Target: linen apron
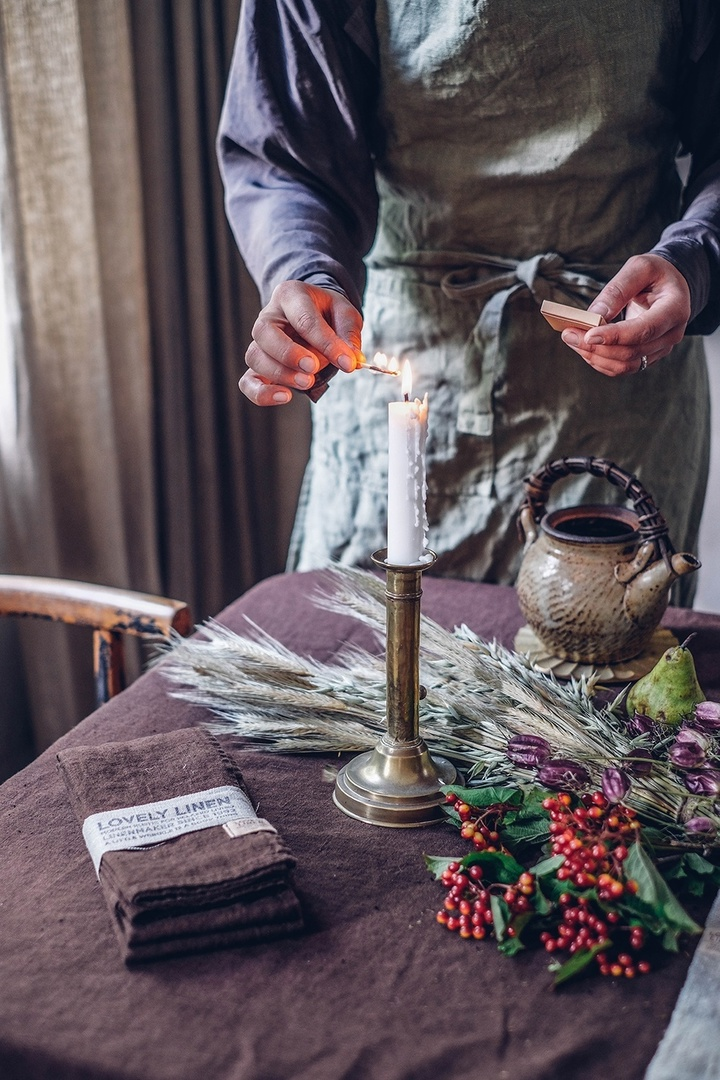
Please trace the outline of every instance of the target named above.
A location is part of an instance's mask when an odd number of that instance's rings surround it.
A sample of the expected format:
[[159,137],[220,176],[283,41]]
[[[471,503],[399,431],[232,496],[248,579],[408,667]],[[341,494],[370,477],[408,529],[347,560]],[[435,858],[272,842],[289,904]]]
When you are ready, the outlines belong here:
[[[675,547],[694,552],[707,477],[709,443],[709,391],[701,339],[687,338],[667,357],[640,375],[610,378],[595,371],[567,347],[538,313],[543,299],[585,306],[630,255],[649,250],[678,211],[679,183],[674,161],[678,138],[673,116],[673,88],[680,38],[680,0],[446,0],[378,0],[376,16],[381,70],[380,120],[386,142],[376,161],[380,208],[377,238],[369,258],[363,348],[369,358],[378,350],[412,362],[414,396],[430,395],[427,459],[429,545],[438,555],[437,574],[512,584],[522,557],[515,520],[526,475],[561,455],[605,456],[640,478],[667,519]],[[398,380],[362,371],[336,377],[314,409],[311,453],[291,546],[289,568],[304,570],[334,562],[370,566],[370,554],[387,543],[387,403],[400,397]],[[623,494],[603,481],[584,476],[559,481],[550,498],[553,505],[622,502]],[[695,581],[681,578],[687,601]]]

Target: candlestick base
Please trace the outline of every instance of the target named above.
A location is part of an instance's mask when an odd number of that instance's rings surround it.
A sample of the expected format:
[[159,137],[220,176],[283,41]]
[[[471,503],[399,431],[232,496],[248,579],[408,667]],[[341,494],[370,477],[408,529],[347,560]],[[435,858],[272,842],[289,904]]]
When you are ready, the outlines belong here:
[[333,797],[335,803],[345,814],[370,824],[396,828],[420,827],[433,824],[441,819],[443,798],[440,787],[454,782],[456,775],[455,767],[445,758],[431,756],[424,741],[418,738],[409,742],[392,740],[386,734],[373,750],[360,755],[344,766],[337,777]]

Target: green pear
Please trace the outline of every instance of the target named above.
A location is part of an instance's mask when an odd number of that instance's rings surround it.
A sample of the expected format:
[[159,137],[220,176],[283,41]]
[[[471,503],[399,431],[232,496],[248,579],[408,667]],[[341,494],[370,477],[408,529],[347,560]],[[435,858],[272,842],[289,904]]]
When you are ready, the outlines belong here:
[[651,671],[635,683],[627,696],[627,709],[630,716],[636,712],[668,726],[676,726],[692,714],[694,707],[706,697],[698,682],[693,657],[687,646],[694,633],[681,645],[667,649]]

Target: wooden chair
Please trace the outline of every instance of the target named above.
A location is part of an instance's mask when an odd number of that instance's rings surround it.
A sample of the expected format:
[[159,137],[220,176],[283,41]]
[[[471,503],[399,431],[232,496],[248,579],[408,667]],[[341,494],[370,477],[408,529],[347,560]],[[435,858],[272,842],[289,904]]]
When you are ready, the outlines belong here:
[[193,629],[190,611],[185,603],[163,597],[110,587],[62,579],[9,575],[0,575],[0,615],[33,616],[65,623],[93,627],[95,688],[98,706],[107,701],[126,686],[123,638],[126,633],[148,641],[158,641],[169,637],[172,630],[185,636]]

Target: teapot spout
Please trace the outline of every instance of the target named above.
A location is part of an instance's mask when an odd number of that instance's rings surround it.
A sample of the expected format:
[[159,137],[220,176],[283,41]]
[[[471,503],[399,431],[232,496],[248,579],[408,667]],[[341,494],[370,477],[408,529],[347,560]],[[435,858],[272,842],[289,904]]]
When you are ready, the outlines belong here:
[[692,553],[673,553],[668,564],[662,558],[652,562],[626,584],[624,606],[627,616],[635,623],[642,623],[660,607],[660,617],[667,603],[667,593],[671,585],[678,577],[697,571],[702,564]]
[[701,565],[700,561],[690,553],[675,553],[672,557],[671,562],[674,574],[670,580],[673,581],[677,577],[697,571]]

